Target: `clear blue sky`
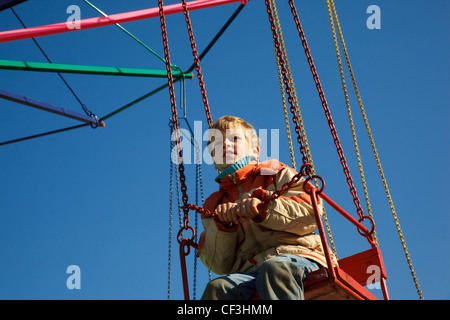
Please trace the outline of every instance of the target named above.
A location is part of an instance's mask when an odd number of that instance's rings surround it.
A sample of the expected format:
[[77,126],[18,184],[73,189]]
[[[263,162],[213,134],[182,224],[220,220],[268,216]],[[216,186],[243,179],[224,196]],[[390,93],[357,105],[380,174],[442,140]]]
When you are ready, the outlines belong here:
[[[0,147],[0,299],[167,299],[168,293],[170,105],[169,93],[165,90],[106,121],[106,128],[85,128]],[[425,299],[450,299],[449,276],[445,267],[449,262],[448,210],[449,150],[449,2],[444,1],[335,0],[336,5],[358,84],[409,252]],[[290,160],[270,29],[263,0],[252,0],[201,63],[213,119],[230,114],[245,118],[258,129],[279,130],[280,161],[290,164]],[[326,193],[352,214],[356,213],[302,48],[286,1],[277,1],[284,35],[316,170],[326,181]],[[160,69],[165,65],[115,26],[99,28],[38,38],[39,43],[54,63]],[[295,1],[361,202],[365,204],[354,150],[325,1]],[[388,273],[388,287],[392,299],[414,299],[418,298],[371,150],[354,94],[350,90],[352,105],[378,238]],[[165,83],[162,79],[66,74],[65,78],[83,102],[98,116],[103,116]],[[81,107],[55,73],[0,70],[0,88],[81,113]],[[0,99],[0,142],[75,125],[77,121]],[[99,15],[82,1],[29,0],[14,8],[28,27],[67,21],[67,6],[74,4],[80,6],[82,19]],[[191,16],[199,51],[203,49],[238,6],[233,4],[194,12]],[[193,62],[183,14],[167,17],[171,62],[186,70]],[[339,257],[344,257],[369,248],[366,240],[329,208],[328,213]],[[0,44],[0,59],[46,62],[31,39]],[[163,55],[159,18],[123,24],[134,34],[159,54]],[[186,82],[187,118],[190,124],[201,120],[207,128],[198,83],[195,78]],[[156,7],[157,1],[134,0],[130,1],[92,0],[94,4],[109,14]],[[173,242],[171,262],[171,299],[183,299],[177,243]],[[366,25],[368,6],[374,4],[381,8],[381,30],[369,30]],[[214,167],[202,164],[205,197],[217,189]],[[81,268],[81,289],[68,290],[66,268],[75,264]],[[22,28],[10,9],[0,12],[0,27],[2,31]],[[195,200],[195,165],[186,165],[190,203]],[[199,298],[208,279],[208,273],[199,260],[197,292]],[[178,213],[174,212],[173,234],[179,230]],[[188,259],[188,273],[193,273],[192,253]],[[180,87],[176,84],[177,106],[180,106]]]

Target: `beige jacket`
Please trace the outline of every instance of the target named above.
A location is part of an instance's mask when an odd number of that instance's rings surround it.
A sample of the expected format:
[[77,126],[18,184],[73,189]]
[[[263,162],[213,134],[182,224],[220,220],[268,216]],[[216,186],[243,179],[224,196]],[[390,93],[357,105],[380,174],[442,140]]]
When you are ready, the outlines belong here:
[[[236,225],[232,224],[225,226],[216,219],[208,216],[203,216],[202,221],[204,228],[199,241],[199,256],[203,263],[213,272],[220,275],[236,272],[250,272],[258,268],[260,264],[269,258],[287,253],[296,254],[306,257],[326,267],[326,262],[319,235],[314,233],[317,226],[309,196],[303,190],[303,179],[277,199],[270,204],[265,212],[261,212],[259,217],[252,220],[247,219]],[[290,182],[296,171],[277,161],[268,161],[260,163],[253,161],[246,166],[223,178],[220,182],[220,190],[212,194],[204,203],[204,208],[214,210],[219,204],[227,202],[236,202],[251,197],[256,197],[263,201],[272,195],[275,190],[279,190],[285,183]]]

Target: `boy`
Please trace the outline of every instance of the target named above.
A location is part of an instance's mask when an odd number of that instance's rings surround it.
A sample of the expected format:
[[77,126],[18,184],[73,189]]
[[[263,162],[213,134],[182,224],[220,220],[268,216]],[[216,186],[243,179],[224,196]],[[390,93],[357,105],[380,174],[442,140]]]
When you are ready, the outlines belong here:
[[249,123],[237,117],[225,116],[216,121],[211,129],[208,147],[215,165],[220,172],[216,180],[220,184],[220,189],[207,198],[203,208],[216,211],[218,217],[203,216],[202,221],[204,229],[199,241],[199,256],[203,263],[213,272],[222,276],[209,282],[201,298],[206,300],[217,299],[246,300],[258,297],[264,300],[293,300],[304,299],[302,282],[306,274],[326,265],[319,235],[312,233],[316,228],[316,222],[309,196],[303,190],[303,179],[263,210],[258,210],[258,204],[279,189],[295,175],[295,171],[287,166],[277,161],[258,162],[259,154],[258,138],[254,129]]

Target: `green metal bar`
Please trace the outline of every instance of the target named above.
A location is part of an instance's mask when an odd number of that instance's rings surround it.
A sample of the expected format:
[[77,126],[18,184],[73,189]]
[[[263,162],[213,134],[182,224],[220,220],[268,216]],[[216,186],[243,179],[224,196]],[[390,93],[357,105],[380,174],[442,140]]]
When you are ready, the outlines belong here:
[[[152,77],[163,78],[167,78],[167,71],[165,70],[142,69],[94,66],[74,65],[50,63],[33,62],[9,60],[0,60],[0,69],[31,71],[33,71],[67,73],[90,74],[104,75],[127,76]],[[192,72],[183,73],[175,70],[172,75],[177,78],[182,78],[183,76],[190,79],[194,78]]]

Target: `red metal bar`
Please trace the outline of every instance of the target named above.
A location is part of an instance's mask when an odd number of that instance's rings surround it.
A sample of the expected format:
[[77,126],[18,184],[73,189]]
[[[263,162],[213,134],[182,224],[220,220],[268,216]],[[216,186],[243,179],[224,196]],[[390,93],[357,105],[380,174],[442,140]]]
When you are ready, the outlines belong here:
[[381,278],[380,281],[382,291],[384,299],[386,300],[390,300],[388,292],[386,283],[386,279],[385,278]]
[[339,287],[358,299],[363,300],[379,300],[378,298],[365,288],[357,282],[343,270],[340,268],[336,268],[336,274],[337,276],[336,283]]
[[[189,290],[188,279],[186,264],[186,258],[190,253],[190,249],[191,247],[197,250],[198,250],[198,244],[187,238],[182,238],[184,239],[178,240],[180,244],[179,250],[180,256],[180,265],[181,269],[183,286],[184,296],[185,300],[190,300]],[[185,229],[181,228],[180,232]],[[192,227],[190,229],[194,230]],[[195,238],[195,234],[194,232],[194,236]]]
[[[338,267],[335,268],[332,263],[331,254],[320,213],[318,208],[317,197],[317,188],[312,187],[310,191],[310,196],[315,215],[319,233],[322,243],[327,263],[328,280],[332,286],[343,282],[344,286],[339,286],[351,292],[359,294],[364,291],[362,298],[374,299],[373,295],[360,288],[364,288],[359,285],[357,281],[354,280]],[[358,221],[355,219],[322,192],[320,192],[319,196],[364,233],[369,234],[369,230]],[[389,301],[389,298],[385,278],[386,277],[383,263],[381,259],[381,253],[379,253],[380,262],[382,270],[382,274],[380,278],[380,282],[384,299]],[[366,237],[373,248],[375,244],[370,237]],[[348,284],[349,288],[345,288]]]
[[[185,300],[190,300],[189,292],[188,279],[186,265],[186,258],[185,258],[189,253],[190,250],[189,245],[189,239],[186,238],[181,241],[180,246],[180,263],[182,275],[183,286],[184,296]],[[187,248],[188,252],[187,253],[185,248]]]
[[[0,42],[12,41],[61,33],[86,29],[139,20],[157,17],[159,16],[159,8],[151,8],[142,10],[116,14],[105,17],[92,18],[80,20],[80,29],[69,29],[67,22],[64,22],[50,25],[0,32]],[[202,9],[238,2],[245,4],[249,1],[247,0],[195,0],[187,3],[189,11]],[[164,7],[164,14],[167,15],[184,12],[181,2],[180,4],[169,5]]]
[[322,191],[319,196],[337,211],[353,224],[360,230],[366,234],[370,234],[370,231],[363,225],[360,222],[354,218],[338,205],[325,194]]
[[327,263],[328,270],[330,281],[334,282],[336,276],[333,264],[332,262],[331,255],[327,239],[325,233],[323,223],[320,214],[317,201],[317,197],[316,193],[318,188],[311,187],[310,196],[313,208],[315,214],[316,222],[318,226],[319,233],[323,247],[324,252]]

